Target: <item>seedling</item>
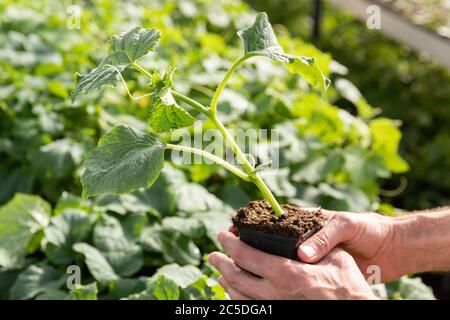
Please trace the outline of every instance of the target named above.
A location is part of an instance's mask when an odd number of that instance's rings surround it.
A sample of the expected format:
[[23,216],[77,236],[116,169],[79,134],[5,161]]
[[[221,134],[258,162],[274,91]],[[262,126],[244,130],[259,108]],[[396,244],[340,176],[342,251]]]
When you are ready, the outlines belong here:
[[[101,138],[96,149],[88,157],[85,163],[86,168],[81,178],[84,198],[105,193],[127,193],[143,187],[148,189],[155,182],[164,165],[164,150],[169,149],[198,154],[215,162],[245,181],[255,184],[272,208],[277,217],[281,217],[284,211],[273,194],[259,175],[258,171],[242,151],[220,119],[217,110],[218,102],[225,87],[236,70],[247,60],[254,57],[265,57],[283,64],[290,72],[303,76],[309,84],[319,87],[324,92],[330,82],[321,72],[314,58],[286,54],[278,43],[266,13],[259,13],[252,25],[238,32],[244,44],[244,53],[231,67],[226,73],[213,95],[209,106],[205,106],[175,90],[173,84],[174,67],[169,67],[162,76],[158,72],[144,69],[138,62],[141,57],[154,50],[160,37],[160,32],[155,29],[147,29],[138,27],[115,36],[111,39],[107,57],[102,60],[98,66],[85,76],[80,76],[75,89],[72,94],[72,100],[76,99],[80,93],[88,93],[99,89],[105,85],[114,86],[120,81],[124,84],[130,97],[137,99],[142,97],[135,97],[130,93],[122,76],[123,71],[130,68],[138,71],[150,81],[148,95],[152,100],[148,121],[149,125],[155,134],[137,129],[129,125],[119,125],[114,127]],[[210,119],[232,150],[238,160],[243,165],[241,169],[219,157],[200,149],[167,143],[159,139],[157,134],[192,125],[195,119],[189,112],[176,102],[184,102]]]

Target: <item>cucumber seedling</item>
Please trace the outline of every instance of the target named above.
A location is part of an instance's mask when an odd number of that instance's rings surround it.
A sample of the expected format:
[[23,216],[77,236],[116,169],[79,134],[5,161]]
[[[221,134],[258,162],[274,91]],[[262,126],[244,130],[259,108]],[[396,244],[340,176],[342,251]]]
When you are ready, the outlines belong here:
[[[154,50],[160,37],[160,32],[153,28],[149,29],[137,27],[113,37],[109,44],[108,55],[89,74],[77,78],[77,85],[71,96],[73,101],[82,93],[88,93],[99,89],[105,85],[114,86],[120,81],[124,84],[129,95],[135,99],[126,86],[122,73],[128,69],[136,70],[149,80],[149,91],[147,95],[151,97],[151,105],[148,122],[152,132],[139,130],[131,125],[119,125],[114,127],[99,140],[97,148],[92,151],[85,162],[85,169],[81,178],[84,198],[105,193],[127,193],[143,187],[148,189],[155,182],[164,165],[164,150],[168,149],[197,154],[213,161],[233,173],[240,178],[255,185],[270,205],[276,217],[283,216],[283,209],[254,166],[243,152],[219,117],[217,111],[219,99],[231,77],[242,64],[251,58],[258,57],[268,58],[280,63],[288,70],[305,78],[310,85],[319,87],[324,92],[330,82],[322,73],[313,57],[297,56],[284,53],[274,33],[266,13],[259,13],[252,25],[238,32],[244,46],[244,53],[228,70],[218,85],[208,107],[175,90],[173,84],[174,66],[169,67],[162,76],[155,70],[146,70],[137,62],[141,57]],[[242,167],[241,169],[219,157],[201,149],[167,143],[158,138],[157,134],[193,125],[194,117],[177,102],[183,102],[207,117],[217,129],[231,148]]]

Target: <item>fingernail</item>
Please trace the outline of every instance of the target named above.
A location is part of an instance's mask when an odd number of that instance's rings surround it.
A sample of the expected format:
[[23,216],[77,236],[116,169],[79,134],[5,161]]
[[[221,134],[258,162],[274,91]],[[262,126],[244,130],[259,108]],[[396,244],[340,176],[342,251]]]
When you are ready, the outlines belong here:
[[215,255],[213,253],[208,256],[208,260],[210,264],[214,265],[216,261]]
[[300,246],[300,249],[307,258],[311,259],[315,257],[316,253],[316,251],[312,246],[308,245],[304,245]]

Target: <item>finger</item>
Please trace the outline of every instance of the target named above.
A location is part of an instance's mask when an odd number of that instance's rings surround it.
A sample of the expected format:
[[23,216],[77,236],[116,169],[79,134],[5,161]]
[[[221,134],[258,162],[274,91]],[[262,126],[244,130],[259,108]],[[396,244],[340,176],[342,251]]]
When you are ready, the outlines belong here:
[[230,286],[242,293],[246,295],[251,297],[256,298],[260,297],[260,292],[264,292],[264,289],[267,285],[264,279],[259,278],[242,269],[235,264],[232,259],[219,252],[215,252],[210,254],[208,258],[210,263],[217,268]]
[[229,227],[228,231],[232,233],[236,236],[238,237],[239,236],[239,232],[235,226],[233,225]]
[[334,214],[328,221],[324,227],[318,232],[299,246],[298,253],[300,260],[310,263],[314,263],[318,261],[328,254],[336,245],[350,239],[353,232],[353,226],[352,219],[346,214]]
[[251,300],[253,299],[248,296],[243,294],[237,290],[230,286],[223,276],[218,277],[218,281],[228,294],[232,300]]
[[251,247],[238,239],[235,235],[229,232],[220,232],[218,236],[220,242],[226,253],[228,253],[235,264],[256,275],[269,279],[274,279],[279,273],[283,271],[284,266],[292,263],[292,260],[266,253]]

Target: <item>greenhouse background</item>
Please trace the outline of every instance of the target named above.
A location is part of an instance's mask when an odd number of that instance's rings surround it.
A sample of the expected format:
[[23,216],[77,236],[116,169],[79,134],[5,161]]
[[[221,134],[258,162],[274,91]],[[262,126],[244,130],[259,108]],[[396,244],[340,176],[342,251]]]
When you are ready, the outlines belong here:
[[[101,60],[111,36],[136,26],[159,28],[162,35],[157,55],[151,54],[140,61],[144,66],[164,70],[169,64],[176,64],[176,90],[207,104],[230,62],[239,58],[242,46],[235,32],[252,23],[257,11],[267,12],[283,49],[294,54],[315,57],[323,73],[332,80],[325,96],[274,63],[255,61],[244,66],[232,80],[218,104],[221,115],[228,127],[278,129],[284,147],[280,152],[280,169],[268,169],[261,174],[276,197],[301,206],[320,206],[327,209],[358,212],[376,211],[393,217],[409,211],[449,205],[450,175],[450,51],[437,53],[448,61],[435,58],[435,53],[414,49],[380,30],[370,28],[353,13],[335,7],[341,1],[221,0],[44,1],[3,0],[0,7],[0,299],[143,299],[148,286],[176,285],[179,299],[227,299],[224,289],[216,282],[218,273],[206,260],[206,254],[219,248],[216,233],[229,227],[234,211],[261,195],[219,167],[202,164],[187,166],[166,163],[162,173],[152,188],[125,195],[105,195],[82,200],[80,178],[84,169],[83,162],[105,132],[117,124],[129,124],[145,129],[151,98],[145,97],[136,101],[128,97],[124,87],[105,89],[72,102],[70,96],[75,86],[74,73],[86,74]],[[405,21],[441,43],[448,51],[450,32],[450,5],[448,1],[393,1],[370,1],[402,16]],[[377,288],[382,297],[392,299],[448,299],[450,295],[450,275],[446,273],[408,276]],[[81,285],[69,289],[66,284],[71,275],[70,265],[81,268]],[[127,81],[128,86],[137,96],[145,94],[145,79]]]

